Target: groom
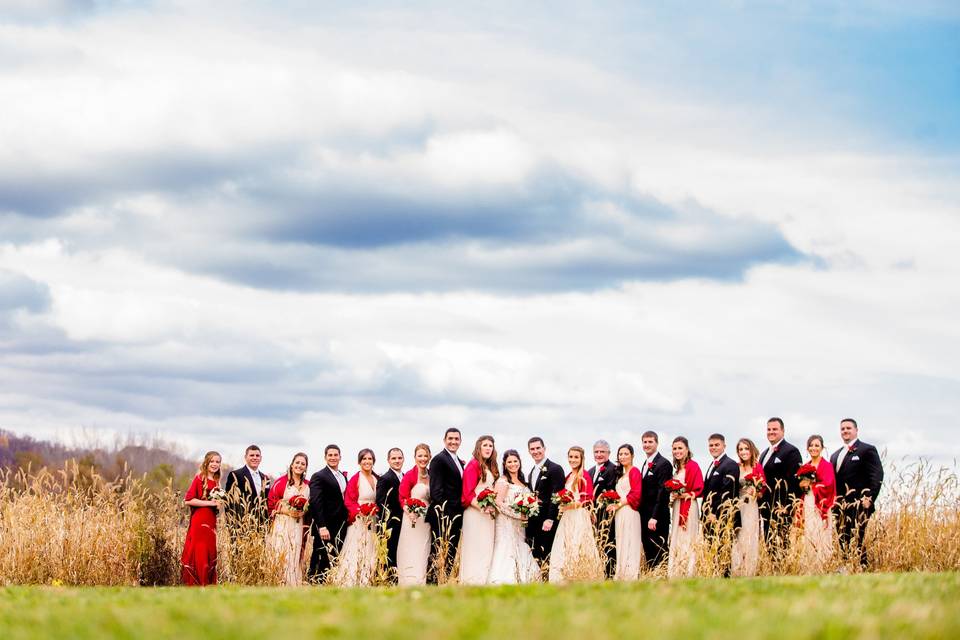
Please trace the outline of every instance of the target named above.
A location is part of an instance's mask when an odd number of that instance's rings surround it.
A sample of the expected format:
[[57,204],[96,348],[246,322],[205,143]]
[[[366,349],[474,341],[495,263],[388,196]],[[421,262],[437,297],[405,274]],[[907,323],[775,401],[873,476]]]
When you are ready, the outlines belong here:
[[552,496],[564,487],[565,477],[561,467],[546,458],[546,451],[543,439],[539,437],[532,437],[528,442],[528,451],[535,464],[530,474],[529,487],[541,501],[541,507],[538,515],[529,517],[526,528],[526,535],[535,558],[542,564],[546,562],[552,548],[558,514],[558,506],[552,502]]

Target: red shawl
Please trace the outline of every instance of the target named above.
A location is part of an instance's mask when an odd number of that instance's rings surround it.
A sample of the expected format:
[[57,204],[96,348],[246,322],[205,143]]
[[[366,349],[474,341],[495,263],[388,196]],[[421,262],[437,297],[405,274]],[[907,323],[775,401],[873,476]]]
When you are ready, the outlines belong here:
[[688,460],[685,466],[685,471],[684,482],[687,493],[692,493],[695,498],[681,498],[679,513],[679,524],[682,528],[686,528],[691,502],[701,495],[704,485],[702,472],[699,466],[692,460]]

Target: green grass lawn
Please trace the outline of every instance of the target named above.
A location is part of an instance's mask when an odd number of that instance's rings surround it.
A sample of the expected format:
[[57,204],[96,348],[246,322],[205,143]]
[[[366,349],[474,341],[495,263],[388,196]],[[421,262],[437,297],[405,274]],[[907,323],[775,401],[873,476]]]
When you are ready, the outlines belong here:
[[593,640],[603,628],[617,638],[712,638],[723,639],[776,638],[960,638],[960,574],[917,574],[842,576],[640,582],[626,585],[612,583],[568,586],[530,585],[525,587],[340,590],[325,588],[282,589],[223,587],[200,589],[13,587],[0,590],[0,639],[13,640],[24,638],[297,638],[339,638],[381,640],[389,638],[487,638],[527,640],[571,638]]

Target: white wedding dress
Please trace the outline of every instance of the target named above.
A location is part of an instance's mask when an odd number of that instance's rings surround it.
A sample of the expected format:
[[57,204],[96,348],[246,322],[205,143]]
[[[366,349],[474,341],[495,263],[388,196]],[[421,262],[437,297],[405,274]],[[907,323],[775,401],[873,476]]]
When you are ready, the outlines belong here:
[[496,483],[498,491],[502,485],[508,485],[503,505],[498,505],[500,515],[496,518],[495,541],[493,557],[487,582],[491,584],[513,584],[540,581],[540,569],[525,539],[525,524],[511,507],[520,495],[528,492],[528,488],[524,485],[509,484],[502,476]]

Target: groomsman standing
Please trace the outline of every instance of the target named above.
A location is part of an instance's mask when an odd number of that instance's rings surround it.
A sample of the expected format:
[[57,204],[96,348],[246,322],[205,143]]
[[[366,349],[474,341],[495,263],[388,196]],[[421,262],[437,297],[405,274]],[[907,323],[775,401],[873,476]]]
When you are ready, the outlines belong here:
[[800,451],[784,439],[784,424],[781,418],[773,417],[768,420],[766,428],[769,445],[761,454],[760,463],[763,468],[769,490],[759,501],[760,516],[768,536],[768,544],[773,544],[778,552],[783,553],[787,547],[795,501],[801,500],[801,491],[796,473],[801,465],[802,459]]
[[720,557],[725,576],[729,574],[728,560],[729,556],[727,544],[732,544],[732,536],[724,537],[725,525],[739,513],[731,504],[739,496],[739,464],[725,454],[725,437],[721,434],[715,433],[708,437],[708,450],[713,459],[707,467],[704,474],[704,489],[702,495],[702,508],[704,515],[704,535],[708,543],[715,542],[722,546]]
[[225,489],[228,497],[226,511],[228,528],[238,533],[246,520],[259,528],[265,527],[267,520],[266,500],[272,477],[258,470],[263,456],[257,444],[251,444],[245,451],[245,465],[230,472],[227,477]]
[[529,489],[537,495],[541,502],[541,506],[538,516],[529,517],[526,528],[526,536],[529,542],[533,556],[542,564],[546,562],[552,548],[559,511],[558,506],[552,502],[552,496],[563,488],[565,483],[565,474],[560,466],[546,458],[546,451],[543,439],[539,437],[532,437],[528,442],[528,451],[535,464],[529,476]]
[[314,581],[323,580],[335,557],[339,554],[345,537],[348,515],[343,496],[347,486],[347,475],[338,469],[341,458],[340,448],[334,444],[326,446],[325,453],[326,466],[312,475],[309,488],[309,514],[312,519],[311,530],[314,542],[309,571],[309,578]]
[[646,431],[642,436],[642,448],[646,456],[641,471],[642,477],[640,513],[642,522],[642,539],[646,564],[649,569],[654,569],[666,559],[667,547],[670,524],[669,491],[663,486],[673,475],[672,464],[658,452],[658,434],[653,431]]
[[837,521],[841,546],[846,553],[857,556],[862,567],[867,567],[867,555],[863,543],[868,522],[875,510],[875,501],[880,491],[884,475],[880,458],[876,447],[859,440],[857,422],[851,418],[844,418],[840,424],[840,434],[844,445],[830,457],[835,471],[840,516]]
[[388,536],[387,543],[388,567],[396,569],[397,550],[400,536],[402,514],[399,496],[399,488],[403,475],[404,454],[400,448],[391,448],[387,454],[389,470],[379,477],[376,488],[376,501],[379,511],[379,521],[385,524]]
[[447,429],[444,435],[444,449],[432,458],[429,468],[429,481],[431,506],[427,514],[427,521],[431,528],[433,544],[432,554],[434,569],[443,571],[443,576],[432,575],[433,580],[443,583],[454,565],[462,524],[463,508],[461,502],[465,462],[458,457],[457,452],[461,443],[461,431],[452,427]]
[[[598,497],[605,491],[615,490],[617,479],[617,465],[609,460],[611,451],[609,443],[604,440],[598,440],[593,447],[593,454],[596,465],[587,472],[593,482],[595,504]],[[605,544],[605,551],[607,558],[606,577],[613,577],[616,565],[615,530],[613,519],[613,515],[603,509],[598,511],[595,525],[601,539],[602,533],[606,531]]]

